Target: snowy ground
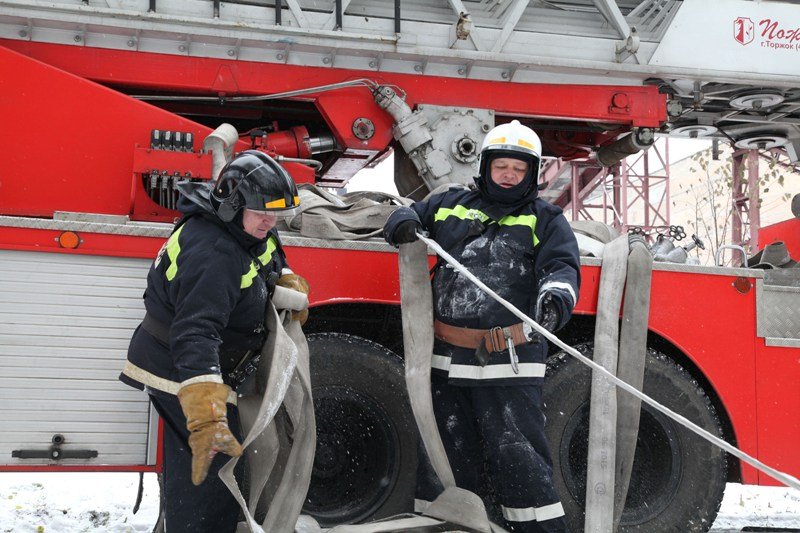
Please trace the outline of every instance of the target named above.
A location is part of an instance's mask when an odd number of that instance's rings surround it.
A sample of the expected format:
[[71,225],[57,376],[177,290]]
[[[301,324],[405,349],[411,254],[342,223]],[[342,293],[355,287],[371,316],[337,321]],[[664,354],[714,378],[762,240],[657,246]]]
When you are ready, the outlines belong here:
[[[0,478],[0,532],[19,533],[150,532],[158,512],[158,487],[153,473],[145,475],[144,499],[137,515],[131,513],[135,500],[139,475],[126,473],[67,474],[63,473],[1,473]],[[771,528],[790,528],[789,531],[800,531],[800,492],[791,489],[766,487],[752,487],[729,483],[719,516],[712,531],[716,533],[739,531],[746,527]]]

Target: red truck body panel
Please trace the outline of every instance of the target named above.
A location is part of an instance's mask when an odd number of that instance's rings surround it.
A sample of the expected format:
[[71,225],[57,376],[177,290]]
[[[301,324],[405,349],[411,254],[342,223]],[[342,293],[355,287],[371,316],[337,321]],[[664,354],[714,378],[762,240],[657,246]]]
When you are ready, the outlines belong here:
[[[143,196],[139,175],[150,165],[173,164],[199,178],[210,178],[210,155],[197,153],[155,154],[147,149],[152,128],[190,132],[202,140],[212,129],[101,85],[200,93],[266,94],[365,77],[404,88],[408,105],[431,104],[495,109],[498,114],[616,123],[631,126],[658,126],[665,118],[665,97],[653,86],[632,87],[519,84],[293,66],[96,49],[0,39],[0,64],[7,75],[0,75],[0,108],[6,123],[14,125],[14,133],[39,152],[12,150],[5,152],[0,215],[50,218],[57,211],[127,215],[136,220],[169,221],[176,215]],[[657,267],[653,275],[650,329],[690,360],[702,375],[730,421],[739,448],[790,474],[800,475],[800,458],[795,449],[800,439],[800,367],[796,348],[768,347],[756,333],[756,279],[695,268]],[[287,253],[292,267],[309,279],[313,306],[357,302],[399,305],[396,253],[392,252],[288,246]],[[379,151],[388,148],[393,120],[375,104],[369,92],[359,87],[307,98],[313,101],[343,147]],[[164,239],[79,232],[80,246],[70,250],[59,247],[57,230],[0,226],[0,249],[146,258],[154,257]],[[576,314],[595,315],[600,268],[591,262],[583,267],[583,284]],[[786,227],[762,228],[761,239],[775,239],[791,229],[789,243],[796,257],[800,251],[799,221],[793,219]],[[68,466],[4,467],[0,469],[103,470],[159,470],[160,458],[156,466]],[[351,126],[355,118],[367,116],[375,123],[376,135],[367,141],[355,138]],[[745,465],[741,472],[744,483],[775,483]],[[624,100],[626,108],[613,105]]]
[[[694,363],[708,381],[731,421],[738,445],[742,450],[792,475],[800,472],[800,457],[795,452],[795,443],[800,441],[800,423],[795,415],[800,409],[800,391],[797,386],[799,375],[796,349],[764,346],[764,340],[756,337],[755,298],[755,278],[742,278],[750,288],[743,294],[733,285],[738,277],[703,272],[700,267],[689,273],[656,268],[653,275],[650,323],[650,330],[672,344]],[[287,246],[287,255],[293,269],[304,274],[313,289],[310,295],[312,306],[343,303],[378,303],[399,305],[399,290],[396,253],[390,252]],[[81,233],[82,244],[75,250],[59,249],[56,230],[0,228],[0,248],[149,258],[155,256],[163,241],[158,238],[129,237]],[[600,272],[599,266],[586,265],[582,269],[582,287],[576,314],[595,315]],[[751,484],[775,484],[774,480],[744,464],[741,469],[743,482]],[[96,470],[95,467],[69,467],[70,470]],[[138,466],[121,470],[143,470]],[[59,470],[63,467],[36,467]]]

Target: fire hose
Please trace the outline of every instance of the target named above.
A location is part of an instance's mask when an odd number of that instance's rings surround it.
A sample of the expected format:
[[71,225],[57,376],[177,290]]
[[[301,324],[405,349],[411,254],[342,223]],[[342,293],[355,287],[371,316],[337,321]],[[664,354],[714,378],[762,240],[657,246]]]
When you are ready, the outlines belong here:
[[572,347],[567,345],[532,319],[499,295],[471,273],[433,240],[417,232],[418,237],[444,260],[521,320],[533,328],[537,333],[592,369],[596,373],[627,392],[694,433],[760,471],[765,473],[789,487],[800,490],[800,480],[792,476],[771,467],[735,447],[692,422],[683,416],[667,408],[649,396],[641,392],[631,385],[615,376],[603,367],[591,359],[585,356]]

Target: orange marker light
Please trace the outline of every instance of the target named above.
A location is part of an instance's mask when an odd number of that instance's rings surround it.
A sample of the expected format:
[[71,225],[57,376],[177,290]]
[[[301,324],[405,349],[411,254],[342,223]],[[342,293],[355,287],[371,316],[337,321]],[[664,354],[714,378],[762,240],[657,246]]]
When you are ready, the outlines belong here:
[[65,231],[59,235],[57,240],[60,246],[64,248],[72,249],[76,248],[81,244],[81,240],[77,233],[70,231]]

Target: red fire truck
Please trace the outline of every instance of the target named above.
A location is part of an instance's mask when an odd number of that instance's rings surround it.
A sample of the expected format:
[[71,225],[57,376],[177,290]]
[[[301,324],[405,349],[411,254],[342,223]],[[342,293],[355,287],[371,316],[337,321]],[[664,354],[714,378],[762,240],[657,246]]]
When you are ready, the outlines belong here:
[[[709,6],[698,0],[431,1],[306,0],[227,2],[206,0],[0,1],[0,148],[0,320],[1,471],[161,471],[157,420],[144,395],[117,382],[131,333],[144,314],[141,298],[148,266],[172,227],[178,180],[212,180],[215,153],[203,149],[203,140],[223,122],[242,132],[231,149],[257,148],[281,157],[297,181],[341,188],[354,173],[395,151],[395,181],[401,194],[417,199],[444,182],[469,183],[482,137],[493,125],[516,118],[539,132],[550,161],[613,164],[649,146],[656,133],[724,138],[744,149],[775,148],[796,162],[800,146],[800,79],[795,66],[797,5],[730,0]],[[306,510],[323,524],[362,521],[411,509],[416,457],[415,427],[404,394],[396,250],[377,239],[331,241],[288,232],[283,235],[291,267],[311,282],[311,316],[308,325],[319,441]],[[800,404],[800,271],[656,264],[653,275],[644,393],[782,472],[800,475]],[[775,481],[730,457],[645,405],[629,494],[621,526],[622,531],[705,530],[713,523],[727,481],[772,485]],[[576,361],[553,352],[546,385],[547,417],[557,479],[570,519],[577,522],[584,502],[590,373]],[[586,256],[577,313],[560,337],[591,354],[601,261]],[[551,164],[543,197],[573,208],[598,172],[579,172],[566,182]],[[800,220],[761,231],[762,240],[785,240],[794,254],[800,253]]]

